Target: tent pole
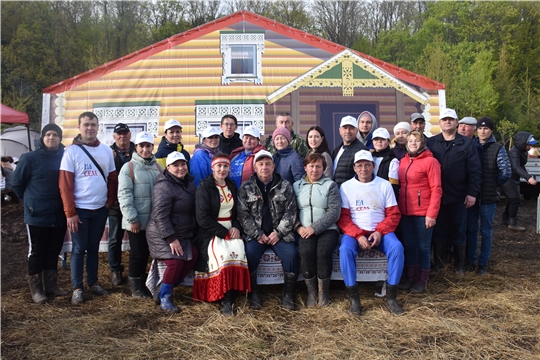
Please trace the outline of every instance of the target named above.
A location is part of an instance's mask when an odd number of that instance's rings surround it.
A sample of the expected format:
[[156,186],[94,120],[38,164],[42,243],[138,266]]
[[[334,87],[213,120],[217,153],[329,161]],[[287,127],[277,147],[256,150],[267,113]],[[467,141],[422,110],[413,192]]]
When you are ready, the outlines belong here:
[[29,151],[32,151],[31,143],[31,139],[30,134],[29,124],[25,124],[26,128],[27,126],[28,143]]

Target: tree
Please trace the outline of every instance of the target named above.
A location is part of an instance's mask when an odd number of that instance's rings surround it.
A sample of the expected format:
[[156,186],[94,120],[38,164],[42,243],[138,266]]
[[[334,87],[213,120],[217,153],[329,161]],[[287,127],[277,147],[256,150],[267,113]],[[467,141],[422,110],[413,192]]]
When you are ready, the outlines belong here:
[[321,35],[327,39],[347,47],[352,47],[362,33],[362,29],[367,15],[361,2],[355,1],[328,1],[318,0],[314,2],[312,10],[315,21],[319,29]]

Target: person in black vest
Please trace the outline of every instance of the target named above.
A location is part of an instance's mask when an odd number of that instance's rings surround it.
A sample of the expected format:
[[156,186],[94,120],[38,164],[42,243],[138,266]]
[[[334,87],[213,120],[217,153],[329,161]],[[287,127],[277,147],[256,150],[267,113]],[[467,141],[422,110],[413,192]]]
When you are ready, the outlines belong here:
[[[489,261],[492,242],[492,225],[496,210],[496,205],[499,198],[497,191],[498,187],[503,185],[511,177],[511,166],[504,146],[496,141],[493,135],[494,123],[492,119],[488,117],[481,117],[477,123],[477,130],[478,136],[473,140],[479,152],[482,169],[482,185],[480,189],[479,201],[475,205],[468,209],[467,234],[467,270],[474,271],[477,259],[478,257],[478,275],[483,275],[487,273],[488,259]],[[480,218],[480,231],[482,238],[480,252],[480,256],[477,256],[479,220]]]
[[357,137],[358,131],[358,124],[357,119],[349,115],[344,117],[341,119],[339,131],[343,141],[332,153],[332,158],[334,166],[333,173],[333,180],[340,186],[344,182],[354,177],[355,176],[354,167],[354,157],[356,153],[361,150],[369,150]]
[[384,128],[381,127],[372,132],[372,140],[374,148],[372,154],[375,165],[375,169],[374,171],[377,176],[389,181],[391,183],[396,199],[399,199],[399,177],[398,179],[399,162],[390,146],[390,133]]
[[218,147],[224,154],[230,155],[234,149],[238,148],[243,146],[242,140],[239,135],[236,131],[238,126],[237,118],[233,115],[227,114],[222,117],[220,126],[222,130],[222,132],[219,137],[219,143]]

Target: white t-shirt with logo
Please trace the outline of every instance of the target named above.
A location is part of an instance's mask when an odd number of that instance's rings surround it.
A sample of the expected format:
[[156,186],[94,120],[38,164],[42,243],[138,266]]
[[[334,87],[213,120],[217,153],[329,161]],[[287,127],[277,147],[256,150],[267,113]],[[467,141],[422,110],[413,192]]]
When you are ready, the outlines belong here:
[[[107,182],[85,152],[77,145],[71,145],[65,151],[61,162],[60,169],[69,172],[74,173],[74,199],[76,208],[95,210],[106,205],[108,193]],[[112,149],[101,143],[98,147],[92,147],[83,145],[101,168],[107,180],[109,173],[116,171]]]
[[357,180],[355,175],[355,177],[343,183],[340,188],[340,192],[342,200],[342,208],[349,208],[351,215],[351,219],[361,230],[374,231],[376,227],[385,217],[385,209],[389,207],[397,205],[393,189],[389,181],[383,179],[375,176],[371,182],[367,183],[363,183]]

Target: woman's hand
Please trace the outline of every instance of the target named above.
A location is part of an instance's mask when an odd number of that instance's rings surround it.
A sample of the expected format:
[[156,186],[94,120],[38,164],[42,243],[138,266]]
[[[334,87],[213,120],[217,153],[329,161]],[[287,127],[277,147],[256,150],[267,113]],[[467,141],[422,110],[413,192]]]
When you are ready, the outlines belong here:
[[314,235],[315,233],[314,228],[313,230],[312,226],[304,227],[302,226],[298,228],[298,234],[303,238],[308,238]]
[[230,239],[240,239],[241,235],[239,229],[232,227],[229,231]]
[[425,220],[426,229],[429,229],[435,226],[436,222],[436,219],[427,216],[426,215]]
[[183,249],[178,239],[176,239],[168,245],[170,246],[173,255],[181,256],[184,254]]
[[135,233],[139,233],[140,231],[140,223],[138,222],[134,223],[131,223],[130,226],[130,232]]

